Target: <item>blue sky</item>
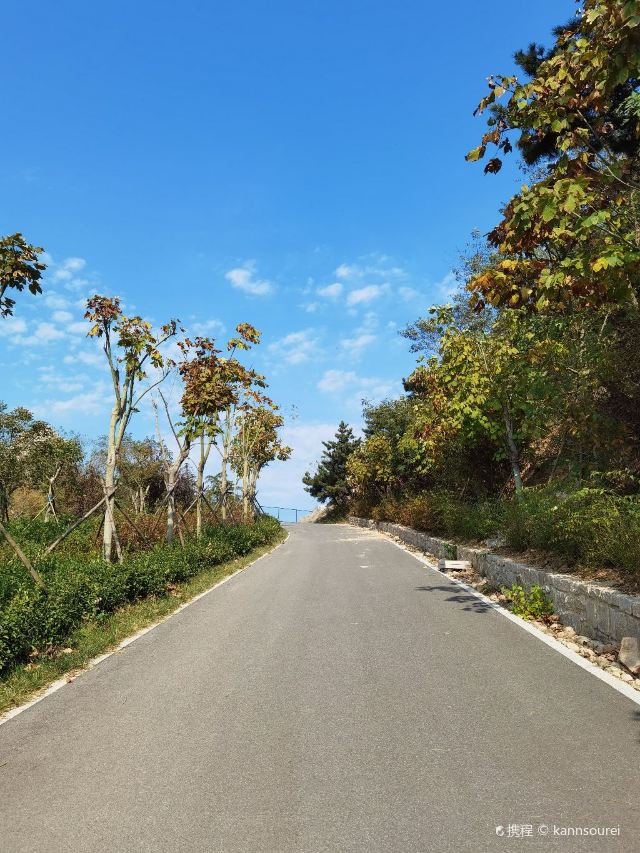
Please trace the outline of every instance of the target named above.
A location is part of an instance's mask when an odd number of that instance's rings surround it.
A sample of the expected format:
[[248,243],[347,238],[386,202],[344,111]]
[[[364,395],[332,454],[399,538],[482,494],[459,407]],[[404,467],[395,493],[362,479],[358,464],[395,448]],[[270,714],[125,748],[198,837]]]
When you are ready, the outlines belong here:
[[[497,221],[498,209],[522,180],[515,161],[493,177],[463,159],[483,132],[483,121],[472,116],[490,73],[512,71],[512,51],[532,40],[548,41],[550,28],[573,13],[574,3],[549,0],[500,8],[465,0],[453,6],[409,0],[326,0],[322,2],[165,0],[98,3],[37,1],[16,4],[3,22],[4,127],[0,165],[0,233],[19,231],[46,248],[50,265],[42,297],[20,296],[13,319],[0,324],[1,397],[10,405],[25,405],[55,425],[90,438],[103,432],[110,403],[105,366],[95,345],[85,339],[82,304],[92,291],[121,295],[127,308],[158,322],[178,316],[191,331],[222,336],[241,321],[252,322],[264,333],[253,363],[269,375],[273,395],[289,415],[285,437],[295,450],[290,462],[273,466],[262,479],[261,502],[302,507],[313,505],[298,481],[340,419],[359,424],[360,398],[378,399],[398,393],[414,361],[397,331],[447,295],[458,256],[474,227],[486,231]],[[136,434],[153,433],[150,416],[143,411],[134,424]]]

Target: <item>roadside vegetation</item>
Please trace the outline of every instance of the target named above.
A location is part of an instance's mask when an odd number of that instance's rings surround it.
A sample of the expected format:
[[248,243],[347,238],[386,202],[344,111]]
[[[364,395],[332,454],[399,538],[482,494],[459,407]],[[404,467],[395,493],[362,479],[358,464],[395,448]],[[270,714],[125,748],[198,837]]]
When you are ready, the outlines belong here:
[[[243,363],[243,356],[260,342],[260,331],[243,322],[221,349],[212,338],[188,336],[175,319],[155,330],[143,317],[125,315],[119,299],[96,294],[87,301],[88,335],[100,344],[111,391],[111,411],[102,437],[92,443],[63,433],[22,406],[11,409],[0,402],[0,676],[5,704],[25,695],[27,687],[46,683],[46,676],[80,664],[92,650],[104,650],[124,626],[171,611],[194,588],[223,576],[252,554],[282,539],[281,525],[263,513],[257,499],[258,477],[272,460],[286,460],[292,451],[279,440],[284,419],[267,393],[267,379]],[[39,296],[43,287],[43,250],[16,233],[0,240],[0,321],[18,311],[20,294]],[[145,404],[155,420],[156,435],[136,439],[131,432],[132,423]],[[174,393],[166,397],[164,389],[170,376]]]
[[457,271],[459,289],[449,304],[434,306],[402,332],[417,360],[401,398],[363,407],[364,435],[345,461],[335,453],[305,479],[309,491],[321,497],[326,470],[340,471],[342,503],[355,515],[396,522],[449,537],[472,540],[500,537],[512,550],[541,549],[556,554],[564,564],[604,568],[638,587],[640,580],[640,3],[587,0],[578,15],[557,29],[551,48],[533,44],[514,54],[521,76],[493,76],[477,111],[487,117],[487,130],[467,161],[484,161],[486,174],[498,173],[506,156],[518,156],[527,181],[501,210],[500,219],[488,235],[474,234]]
[[25,588],[8,609],[0,603],[0,646],[5,666],[0,678],[0,714],[28,699],[34,693],[62,676],[73,677],[75,672],[137,631],[168,616],[180,606],[265,553],[285,538],[285,532],[274,518],[264,517],[254,524],[206,528],[203,539],[193,542],[184,550],[177,546],[160,545],[145,555],[139,554],[124,563],[107,565],[97,559],[86,561],[81,556],[59,563],[52,596],[45,597],[37,590]]

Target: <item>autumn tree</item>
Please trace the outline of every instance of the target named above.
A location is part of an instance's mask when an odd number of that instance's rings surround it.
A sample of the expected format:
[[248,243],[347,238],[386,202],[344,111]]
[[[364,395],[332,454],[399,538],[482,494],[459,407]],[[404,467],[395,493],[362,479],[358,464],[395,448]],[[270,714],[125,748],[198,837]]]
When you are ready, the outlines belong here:
[[[114,511],[115,505],[115,476],[119,453],[130,421],[144,397],[165,378],[166,368],[170,366],[161,353],[161,346],[176,334],[177,324],[174,320],[163,326],[158,334],[154,333],[150,324],[138,316],[128,317],[124,315],[119,299],[96,295],[87,301],[86,317],[93,325],[88,335],[101,340],[111,376],[114,398],[107,435],[107,453],[104,472],[105,514],[103,533],[103,556],[108,562],[111,558],[115,531]],[[157,372],[152,382],[141,388],[150,367]]]
[[227,342],[225,356],[217,349],[213,340],[200,337],[192,341],[188,339],[182,344],[183,360],[178,367],[184,387],[181,403],[183,417],[182,432],[190,443],[197,442],[199,450],[197,466],[197,531],[202,531],[202,502],[204,498],[204,473],[211,449],[215,446],[220,455],[219,500],[223,521],[227,514],[228,470],[231,458],[237,407],[250,401],[257,403],[265,399],[261,391],[267,386],[264,377],[252,369],[246,368],[239,360],[237,353],[248,350],[260,341],[260,332],[249,324],[241,323],[236,328],[236,335]]
[[284,424],[284,418],[278,414],[276,405],[263,403],[257,406],[246,405],[242,407],[236,422],[236,432],[233,444],[231,460],[234,470],[240,478],[242,485],[243,517],[246,523],[256,505],[257,482],[262,469],[272,461],[286,461],[291,455],[291,448],[281,443],[279,433]]
[[15,300],[6,293],[21,292],[26,288],[34,295],[42,292],[41,280],[43,272],[47,266],[39,259],[44,250],[28,243],[20,232],[0,238],[0,316],[5,317],[13,314]]
[[514,137],[520,150],[535,163],[543,153],[546,161],[542,176],[516,194],[505,207],[502,220],[489,235],[490,243],[500,251],[494,262],[469,283],[480,299],[495,305],[529,305],[539,310],[570,303],[590,307],[607,302],[638,306],[640,259],[640,172],[638,156],[640,145],[640,1],[614,2],[610,0],[585,0],[579,17],[571,28],[559,30],[554,48],[526,66],[532,78],[521,82],[515,75],[489,77],[489,92],[478,107],[479,113],[489,109],[489,127],[479,146],[466,156],[471,161],[484,158],[490,145],[497,151],[486,163],[485,172],[499,172],[503,157],[512,151]]

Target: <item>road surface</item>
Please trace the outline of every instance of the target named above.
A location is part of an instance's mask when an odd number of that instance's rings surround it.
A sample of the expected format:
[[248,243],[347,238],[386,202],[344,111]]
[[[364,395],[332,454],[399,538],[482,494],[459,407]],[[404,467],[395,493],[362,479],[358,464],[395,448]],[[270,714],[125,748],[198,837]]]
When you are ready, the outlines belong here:
[[[54,694],[0,726],[0,852],[197,851],[228,853],[414,853],[520,851],[638,851],[640,826],[638,791],[640,760],[638,706],[580,668],[376,533],[346,526],[297,525],[285,545]],[[619,827],[620,836],[581,838],[553,837],[554,827]],[[539,834],[539,825],[550,827],[546,838]]]

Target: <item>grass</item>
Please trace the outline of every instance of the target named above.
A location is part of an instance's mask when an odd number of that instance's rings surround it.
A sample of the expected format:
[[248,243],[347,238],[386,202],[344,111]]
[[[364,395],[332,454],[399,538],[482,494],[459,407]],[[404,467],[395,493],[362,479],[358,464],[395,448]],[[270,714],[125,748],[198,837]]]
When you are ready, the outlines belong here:
[[236,571],[245,567],[283,542],[288,534],[283,530],[276,544],[265,545],[244,556],[213,566],[185,582],[178,584],[166,595],[149,597],[125,606],[96,620],[86,622],[72,634],[65,649],[37,656],[27,664],[18,665],[0,678],[0,715],[28,700],[58,679],[65,676],[70,680],[94,658],[113,649],[123,640],[140,630],[161,620],[176,610],[180,605],[189,601]]

